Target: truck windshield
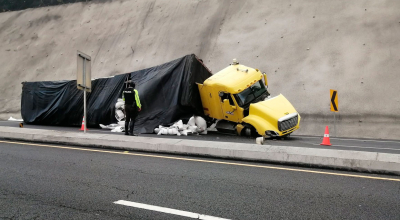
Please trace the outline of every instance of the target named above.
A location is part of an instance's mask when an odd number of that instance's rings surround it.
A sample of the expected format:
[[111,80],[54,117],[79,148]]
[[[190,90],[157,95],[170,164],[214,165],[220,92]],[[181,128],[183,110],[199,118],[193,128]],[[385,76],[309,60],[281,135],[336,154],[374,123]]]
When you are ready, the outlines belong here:
[[258,81],[258,82],[254,84],[240,93],[234,95],[237,101],[240,106],[244,106],[247,105],[253,101],[258,98],[266,92],[266,90],[264,84],[263,85],[262,81]]

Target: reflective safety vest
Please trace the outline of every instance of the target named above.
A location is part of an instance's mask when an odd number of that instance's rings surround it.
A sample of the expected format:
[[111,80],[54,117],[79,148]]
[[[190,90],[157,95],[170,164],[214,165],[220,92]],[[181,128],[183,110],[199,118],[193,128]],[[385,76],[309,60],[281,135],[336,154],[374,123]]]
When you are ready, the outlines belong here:
[[125,102],[125,105],[133,105],[135,102],[137,106],[139,108],[141,108],[141,105],[138,93],[139,92],[135,89],[131,88],[127,88],[123,90],[122,97]]

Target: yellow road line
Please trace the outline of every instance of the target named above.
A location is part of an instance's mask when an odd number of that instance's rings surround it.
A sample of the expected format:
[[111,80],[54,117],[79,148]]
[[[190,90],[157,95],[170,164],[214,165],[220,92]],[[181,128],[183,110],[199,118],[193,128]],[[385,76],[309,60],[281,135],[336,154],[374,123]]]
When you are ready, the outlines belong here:
[[4,141],[0,141],[0,143],[5,143],[25,145],[38,146],[53,148],[67,149],[84,151],[97,152],[116,154],[129,155],[147,157],[159,158],[168,159],[188,161],[208,163],[220,164],[240,166],[251,167],[280,170],[300,172],[320,174],[340,176],[360,178],[380,180],[395,181],[400,182],[400,179],[392,178],[386,178],[369,176],[349,174],[318,171],[299,169],[291,168],[275,167],[271,166],[257,165],[238,163],[207,160],[198,159],[184,158],[168,156],[152,155],[146,154],[132,153],[128,153],[128,151],[122,152],[114,151],[100,150],[83,148],[69,147],[49,145],[29,143],[17,142]]

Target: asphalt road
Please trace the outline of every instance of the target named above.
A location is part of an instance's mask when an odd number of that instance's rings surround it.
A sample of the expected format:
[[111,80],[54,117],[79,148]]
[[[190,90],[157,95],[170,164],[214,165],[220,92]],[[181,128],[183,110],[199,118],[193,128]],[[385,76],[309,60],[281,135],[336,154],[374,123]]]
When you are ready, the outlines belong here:
[[[400,140],[388,140],[366,139],[342,138],[338,138],[330,137],[332,146],[321,146],[320,143],[322,142],[323,134],[321,134],[321,137],[303,136],[293,135],[285,139],[267,139],[265,142],[266,145],[291,146],[299,147],[318,148],[359,151],[378,152],[397,154],[400,154]],[[255,138],[251,138],[239,136],[229,135],[214,132],[210,132],[206,135],[175,136],[164,135],[160,136],[153,134],[140,134],[140,136],[146,136],[162,138],[174,138],[208,141],[236,142],[237,143],[255,143]],[[80,128],[72,127],[50,126],[34,125],[30,125],[24,124],[24,128],[42,129],[63,131],[76,132],[83,132],[78,129]],[[117,135],[123,135],[123,133],[113,133],[109,130],[90,128],[88,132],[91,133],[101,133]],[[18,127],[19,122],[7,121],[0,121],[0,126]]]
[[191,219],[176,215],[159,212],[160,208],[156,207],[157,211],[117,204],[113,203],[122,200],[173,209],[202,214],[228,219],[400,219],[400,178],[395,176],[374,175],[282,166],[271,166],[267,164],[189,157],[180,157],[152,154],[140,154],[129,152],[27,143],[14,144],[0,140],[0,219]]

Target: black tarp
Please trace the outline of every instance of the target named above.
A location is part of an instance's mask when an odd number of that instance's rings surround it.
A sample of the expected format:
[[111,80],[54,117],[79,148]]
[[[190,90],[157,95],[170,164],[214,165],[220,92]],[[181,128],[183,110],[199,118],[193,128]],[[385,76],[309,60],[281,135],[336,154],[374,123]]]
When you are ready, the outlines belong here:
[[[126,81],[130,77],[135,83],[141,100],[142,110],[136,120],[135,127],[135,132],[142,133],[152,133],[154,128],[161,124],[168,124],[180,119],[187,119],[193,115],[204,115],[200,95],[196,83],[201,83],[211,75],[207,68],[192,54],[158,66],[112,77],[92,80],[92,92],[87,94],[87,127],[96,127],[100,124],[106,124],[116,123],[115,112],[115,104],[120,97]],[[23,82],[21,105],[21,112],[24,122],[30,124],[72,126],[81,126],[83,114],[83,91],[76,89],[76,80],[64,81]]]
[[25,1],[19,0],[0,0],[0,12],[8,11],[23,10],[29,8],[47,7],[48,6],[59,5],[63,4],[80,2],[84,2],[93,1],[91,0],[23,0]]

